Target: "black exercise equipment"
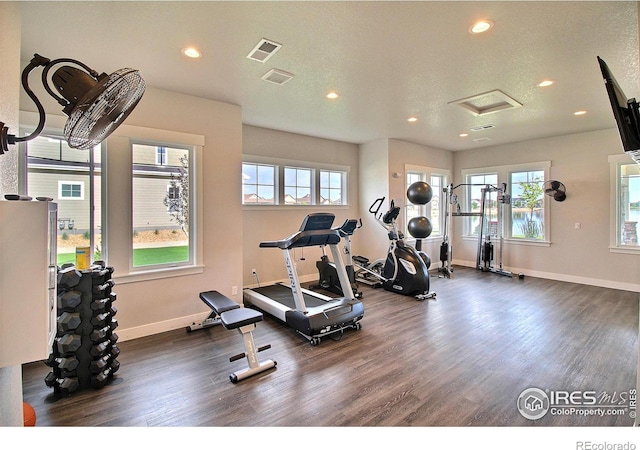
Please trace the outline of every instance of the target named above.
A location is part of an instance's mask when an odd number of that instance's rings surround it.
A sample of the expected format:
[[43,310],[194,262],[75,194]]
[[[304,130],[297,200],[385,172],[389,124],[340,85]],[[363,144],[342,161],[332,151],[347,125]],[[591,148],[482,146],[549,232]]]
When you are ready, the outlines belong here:
[[[322,289],[338,295],[343,296],[344,294],[335,264],[331,262],[325,251],[324,245],[322,249],[323,254],[320,260],[315,263],[319,274],[319,281],[317,285],[310,286],[310,289]],[[351,253],[351,237],[354,233],[356,229],[362,226],[362,222],[355,219],[347,219],[342,226],[333,229],[338,231],[342,237],[344,242],[344,251],[346,260],[345,267],[351,288],[355,298],[362,298],[362,292],[358,290],[357,282],[355,278],[355,273]]]
[[[360,321],[365,313],[362,301],[356,298],[352,291],[348,275],[338,247],[342,240],[339,230],[331,228],[335,217],[332,213],[312,213],[305,217],[298,231],[289,237],[278,241],[269,241],[260,243],[260,248],[276,248],[282,250],[290,282],[289,286],[279,283],[269,286],[253,288],[244,290],[244,301],[258,309],[267,313],[278,319],[306,338],[312,346],[319,344],[322,337],[331,336],[337,333],[341,335],[345,329],[360,329]],[[311,246],[329,246],[344,296],[333,298],[301,287],[292,253],[295,248],[303,248]]]
[[[499,186],[488,184],[460,184],[456,186],[452,184],[443,189],[446,197],[445,206],[445,219],[443,239],[440,249],[440,260],[443,266],[438,269],[445,277],[450,278],[453,272],[452,261],[452,247],[448,232],[453,217],[479,217],[476,268],[482,271],[512,277],[512,273],[503,268],[503,248],[504,244],[503,229],[503,207],[511,203],[511,196],[506,192],[507,188],[506,182]],[[468,212],[462,211],[457,196],[453,191],[460,187],[468,187],[475,186],[481,187],[480,211],[474,211]],[[497,204],[497,213],[494,221],[489,219],[488,214],[492,204]],[[496,256],[498,261],[497,267],[492,263]]]
[[51,353],[44,363],[53,369],[45,380],[47,386],[52,387],[55,394],[69,394],[85,387],[101,388],[105,386],[121,365],[116,359],[120,352],[115,344],[119,338],[114,331],[119,324],[114,317],[116,310],[113,304],[117,296],[112,290],[114,284],[111,278],[114,269],[108,266],[102,261],[96,261],[87,269],[79,270],[72,264],[65,265],[58,269],[57,304],[58,304],[57,333]]
[[435,297],[435,292],[430,291],[430,283],[427,263],[431,264],[430,259],[423,257],[419,251],[404,242],[404,236],[398,230],[396,220],[400,212],[400,207],[396,206],[392,199],[389,210],[383,215],[379,211],[386,197],[382,197],[375,200],[368,210],[380,224],[387,230],[390,243],[386,257],[370,262],[368,258],[361,256],[354,256],[353,260],[356,268],[356,280],[374,287],[382,287],[386,290],[408,296],[412,296],[418,300],[424,300]]
[[214,290],[210,291],[202,292],[198,295],[202,301],[211,308],[212,312],[219,323],[229,330],[237,329],[243,337],[246,351],[230,358],[230,362],[232,362],[246,357],[249,367],[233,373],[229,376],[231,382],[235,383],[242,380],[272,368],[276,368],[277,363],[271,359],[261,362],[258,360],[257,353],[272,347],[268,345],[258,348],[255,347],[252,331],[256,328],[256,323],[263,320],[263,316],[261,312],[248,308],[242,308],[234,301]]

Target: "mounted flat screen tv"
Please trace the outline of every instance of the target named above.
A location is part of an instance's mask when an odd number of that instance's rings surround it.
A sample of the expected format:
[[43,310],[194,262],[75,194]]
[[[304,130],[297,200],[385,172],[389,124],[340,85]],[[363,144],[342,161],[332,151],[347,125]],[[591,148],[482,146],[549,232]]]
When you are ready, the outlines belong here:
[[614,116],[618,129],[624,150],[636,163],[640,164],[640,121],[639,106],[635,98],[628,99],[616,81],[604,60],[598,57],[598,60]]

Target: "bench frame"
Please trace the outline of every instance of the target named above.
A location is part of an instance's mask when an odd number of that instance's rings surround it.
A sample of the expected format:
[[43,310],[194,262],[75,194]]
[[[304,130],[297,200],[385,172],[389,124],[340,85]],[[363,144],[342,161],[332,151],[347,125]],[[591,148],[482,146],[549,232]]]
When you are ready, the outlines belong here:
[[256,327],[256,323],[263,320],[263,314],[256,310],[242,307],[234,301],[216,291],[200,292],[200,299],[211,308],[212,312],[198,327],[187,327],[188,331],[206,328],[216,325],[221,324],[228,330],[237,329],[243,337],[245,352],[241,353],[230,358],[230,362],[243,358],[247,359],[248,367],[229,375],[230,381],[235,383],[257,374],[276,367],[277,363],[271,359],[260,362],[256,353],[271,348],[270,344],[256,349],[252,332]]

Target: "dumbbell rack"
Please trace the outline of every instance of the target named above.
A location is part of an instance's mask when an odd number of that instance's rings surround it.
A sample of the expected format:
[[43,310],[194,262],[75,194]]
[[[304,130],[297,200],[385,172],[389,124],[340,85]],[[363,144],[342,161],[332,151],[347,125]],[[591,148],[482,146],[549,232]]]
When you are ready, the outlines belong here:
[[113,304],[117,295],[112,291],[114,284],[112,278],[113,268],[106,266],[103,261],[96,261],[86,270],[79,270],[72,264],[66,264],[57,269],[57,333],[51,352],[45,364],[53,369],[45,378],[46,386],[53,387],[56,394],[68,394],[87,387],[100,388],[104,387],[118,370],[120,365],[117,359],[120,351],[117,345],[118,336],[114,331],[118,324],[115,317],[117,310]]

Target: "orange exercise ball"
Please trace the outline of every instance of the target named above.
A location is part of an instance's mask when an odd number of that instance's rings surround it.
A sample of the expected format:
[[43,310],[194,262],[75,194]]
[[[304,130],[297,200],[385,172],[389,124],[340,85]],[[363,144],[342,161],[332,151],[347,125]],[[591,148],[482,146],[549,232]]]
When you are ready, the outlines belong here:
[[36,414],[34,408],[29,404],[25,402],[23,402],[23,414],[24,426],[35,426],[36,422]]

